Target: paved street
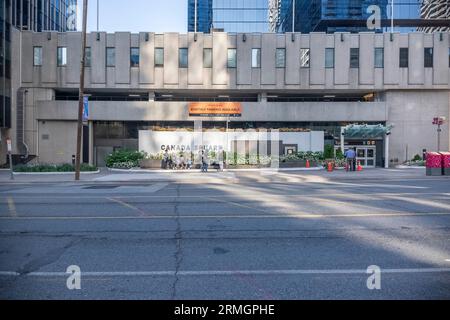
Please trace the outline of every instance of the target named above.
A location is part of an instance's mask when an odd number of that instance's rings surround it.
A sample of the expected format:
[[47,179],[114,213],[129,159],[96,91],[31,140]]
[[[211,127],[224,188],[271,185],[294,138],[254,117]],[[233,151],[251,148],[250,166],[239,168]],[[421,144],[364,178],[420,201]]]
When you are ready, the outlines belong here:
[[[450,299],[450,179],[445,177],[424,177],[423,170],[389,170],[375,169],[357,173],[334,172],[252,172],[145,174],[104,173],[83,178],[81,183],[73,183],[67,178],[47,176],[18,176],[15,183],[8,182],[8,172],[0,172],[0,298],[7,299]],[[81,268],[81,290],[68,290],[66,268],[74,264]],[[366,271],[371,264],[381,267],[381,290],[368,290],[366,283],[369,276]]]

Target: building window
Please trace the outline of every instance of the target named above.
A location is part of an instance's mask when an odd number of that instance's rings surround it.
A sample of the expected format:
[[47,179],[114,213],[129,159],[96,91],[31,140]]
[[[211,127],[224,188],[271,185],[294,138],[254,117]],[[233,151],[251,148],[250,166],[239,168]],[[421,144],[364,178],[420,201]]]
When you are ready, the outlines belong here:
[[164,65],[164,48],[155,48],[155,67],[163,67]]
[[106,66],[109,67],[115,67],[115,48],[111,47],[107,48],[106,49]]
[[139,67],[140,59],[139,48],[133,47],[135,48],[131,48],[130,61],[131,68],[132,67]]
[[408,48],[400,48],[399,61],[399,67],[402,68],[408,68],[409,62],[409,52]]
[[253,48],[252,51],[252,68],[260,68],[261,66],[261,49],[257,48]]
[[276,67],[279,68],[285,68],[286,64],[286,52],[285,48],[277,48],[276,51]]
[[334,48],[326,48],[325,51],[325,68],[334,68]]
[[375,68],[384,68],[384,48],[375,48],[375,52],[374,63]]
[[433,68],[433,48],[424,48],[424,67],[427,68]]
[[359,68],[359,48],[350,48],[350,68]]
[[300,49],[300,66],[303,68],[309,68],[310,64],[310,49]]
[[58,47],[57,50],[57,65],[60,66],[66,66],[67,64],[67,48],[65,47]]
[[86,47],[85,50],[85,67],[91,67],[91,49],[90,47]]
[[188,68],[188,49],[186,48],[180,48],[179,51],[179,68]]
[[34,66],[42,66],[42,47],[34,47]]
[[236,68],[237,63],[236,56],[236,49],[228,49],[227,54],[227,64],[228,68]]
[[203,67],[206,68],[212,68],[212,49],[210,48],[204,48],[203,53]]

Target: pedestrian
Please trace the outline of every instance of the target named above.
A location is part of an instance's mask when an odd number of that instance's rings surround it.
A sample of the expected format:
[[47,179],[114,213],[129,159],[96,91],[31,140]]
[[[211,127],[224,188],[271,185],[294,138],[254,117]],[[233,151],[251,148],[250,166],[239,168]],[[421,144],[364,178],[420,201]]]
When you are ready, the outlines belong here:
[[163,156],[163,169],[165,169],[166,170],[168,165],[169,157],[169,155],[167,149],[166,149]]
[[355,171],[355,161],[356,153],[354,149],[347,149],[349,150],[345,151],[344,155],[346,159],[347,165],[347,171]]

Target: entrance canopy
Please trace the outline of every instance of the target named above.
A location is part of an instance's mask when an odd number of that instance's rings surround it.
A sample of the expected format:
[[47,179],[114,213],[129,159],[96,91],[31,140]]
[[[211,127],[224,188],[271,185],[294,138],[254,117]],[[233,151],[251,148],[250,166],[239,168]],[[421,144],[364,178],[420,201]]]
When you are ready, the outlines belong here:
[[385,138],[385,149],[384,156],[385,168],[389,168],[389,136],[393,127],[392,125],[385,126],[380,124],[378,125],[358,125],[352,124],[341,128],[341,149],[344,154],[345,138],[373,139],[380,138]]
[[382,138],[391,133],[392,125],[386,126],[380,125],[382,124],[376,125],[356,125],[352,124],[342,128],[342,135],[347,138],[351,138],[370,139]]

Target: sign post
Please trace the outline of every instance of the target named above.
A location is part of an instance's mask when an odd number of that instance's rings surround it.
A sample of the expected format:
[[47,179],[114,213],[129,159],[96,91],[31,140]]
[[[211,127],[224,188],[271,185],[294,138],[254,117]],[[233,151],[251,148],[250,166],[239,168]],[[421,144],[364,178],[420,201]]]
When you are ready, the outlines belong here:
[[9,159],[10,169],[10,179],[13,180],[14,180],[13,164],[12,161],[12,142],[10,138],[8,138],[7,141],[7,150]]
[[440,150],[441,138],[441,134],[442,130],[441,126],[445,123],[446,119],[446,118],[442,116],[440,117],[435,117],[433,120],[433,125],[437,125],[438,129],[437,130],[437,152],[441,151]]

